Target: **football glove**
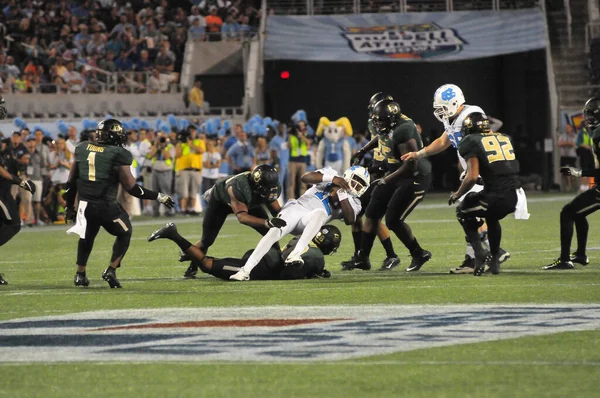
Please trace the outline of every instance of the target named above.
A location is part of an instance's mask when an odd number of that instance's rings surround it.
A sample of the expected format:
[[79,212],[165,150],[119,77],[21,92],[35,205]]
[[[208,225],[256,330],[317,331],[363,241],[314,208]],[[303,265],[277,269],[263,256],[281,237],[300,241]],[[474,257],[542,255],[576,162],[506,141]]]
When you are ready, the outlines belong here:
[[450,196],[448,200],[448,204],[451,205],[455,203],[458,199],[458,198],[455,192],[451,192]]
[[174,208],[175,204],[174,200],[168,195],[162,194],[163,193],[158,193],[158,196],[156,200],[160,203],[164,204],[167,208],[171,209]]
[[385,180],[385,178],[381,178],[372,182],[371,185],[379,186],[381,185],[385,185],[388,183]]
[[353,154],[350,160],[352,165],[356,165],[360,163],[364,157],[366,153],[363,149],[359,149],[354,155]]
[[280,218],[276,217],[266,221],[269,228],[281,228],[286,226],[287,225],[286,221]]
[[565,175],[566,176],[581,177],[582,175],[582,171],[575,168],[574,167],[564,166],[565,167],[561,167],[560,170],[561,174]]
[[6,119],[8,112],[6,106],[6,102],[4,98],[0,98],[0,120],[2,120]]
[[36,187],[34,183],[30,180],[22,180],[20,184],[19,185],[21,188],[34,194],[36,190]]

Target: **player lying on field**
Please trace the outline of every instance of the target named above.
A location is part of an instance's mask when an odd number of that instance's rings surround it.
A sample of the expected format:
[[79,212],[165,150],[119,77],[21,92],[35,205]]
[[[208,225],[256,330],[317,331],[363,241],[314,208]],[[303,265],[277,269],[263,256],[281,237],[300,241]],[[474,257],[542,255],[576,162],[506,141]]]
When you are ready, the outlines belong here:
[[[215,241],[228,215],[234,213],[240,223],[251,227],[263,236],[273,227],[282,227],[286,224],[277,218],[269,219],[263,205],[267,207],[272,216],[277,215],[282,208],[277,200],[281,193],[278,174],[272,166],[264,164],[255,167],[251,172],[244,172],[217,182],[214,187],[207,191],[203,196],[207,203],[202,225],[202,238],[194,245],[206,253]],[[191,263],[183,276],[187,278],[194,278],[198,270],[196,263]],[[179,261],[189,261],[186,255],[181,255]]]
[[[271,247],[268,251],[253,268],[250,274],[250,279],[259,280],[302,279],[320,277],[329,277],[330,273],[325,268],[325,262],[324,255],[333,254],[338,248],[341,242],[341,233],[338,228],[332,225],[324,225],[301,254],[302,262],[297,266],[286,266],[284,261],[298,245],[299,238],[292,239],[281,252],[278,246]],[[193,245],[179,234],[175,224],[171,223],[156,231],[147,238],[150,242],[159,239],[168,239],[173,241],[191,258],[193,263],[202,271],[224,280],[230,280],[231,276],[237,273],[254,251],[250,249],[241,259],[235,258],[219,258],[208,257],[198,248]]]
[[[518,199],[516,190],[520,188],[519,174],[519,163],[514,153],[511,138],[500,133],[495,133],[491,130],[489,121],[483,113],[476,112],[468,115],[463,122],[462,132],[464,136],[458,145],[459,154],[467,162],[466,175],[458,190],[450,194],[449,205],[453,204],[463,196],[467,194],[456,210],[457,217],[464,230],[467,237],[475,252],[474,275],[478,276],[482,275],[488,265],[493,274],[499,273],[501,252],[500,247],[502,230],[499,221],[509,214],[515,212]],[[484,219],[487,223],[489,238],[489,252],[480,239],[479,229]],[[483,190],[478,192],[469,192],[478,181],[480,175],[483,180]]]
[[300,235],[298,242],[285,260],[286,265],[295,266],[301,266],[303,261],[302,254],[323,225],[334,219],[343,219],[347,225],[353,224],[361,209],[360,196],[367,190],[370,180],[368,171],[360,166],[353,166],[344,172],[344,178],[338,176],[336,171],[330,167],[326,167],[313,172],[304,173],[301,178],[303,183],[313,186],[297,199],[288,200],[277,217],[283,221],[283,226],[279,228],[271,228],[267,234],[261,239],[252,255],[248,258],[244,266],[236,274],[231,276],[231,280],[244,281],[249,280],[252,270],[275,243],[288,234]]

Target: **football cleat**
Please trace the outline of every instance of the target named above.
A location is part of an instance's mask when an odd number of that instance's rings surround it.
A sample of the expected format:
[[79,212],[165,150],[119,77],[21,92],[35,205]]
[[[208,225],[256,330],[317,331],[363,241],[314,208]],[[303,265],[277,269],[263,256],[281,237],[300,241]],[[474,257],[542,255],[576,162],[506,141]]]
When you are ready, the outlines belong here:
[[488,268],[492,260],[492,256],[491,254],[487,254],[483,260],[474,259],[474,270],[473,275],[476,276],[480,276],[484,274],[486,269],[487,268]]
[[550,264],[546,266],[542,267],[542,270],[554,270],[561,269],[565,270],[570,269],[574,269],[574,265],[573,265],[572,261],[563,261],[559,258],[558,257],[555,261]]
[[398,257],[387,257],[383,262],[382,266],[379,270],[381,271],[390,270],[400,265],[401,261]]
[[[499,274],[500,270],[500,259],[501,255],[499,254],[497,255],[492,257],[489,264],[489,271],[494,275],[495,275]],[[485,271],[488,272],[487,268]]]
[[368,257],[365,257],[357,256],[352,263],[347,266],[342,266],[342,271],[347,271],[355,269],[361,269],[367,271],[371,269],[371,266],[370,261]]
[[246,281],[250,280],[250,274],[246,272],[243,268],[240,268],[240,269],[237,273],[230,276],[229,278],[230,280],[239,281]]
[[177,230],[176,225],[173,223],[167,223],[165,226],[154,232],[146,239],[150,242],[151,242],[158,239],[170,239]]
[[573,253],[570,257],[570,261],[574,263],[577,263],[581,265],[585,266],[589,264],[589,259],[587,255],[578,255],[577,253]]
[[0,285],[6,285],[9,283],[4,279],[4,275],[2,274],[0,274]]
[[191,262],[191,263],[185,272],[183,276],[188,279],[193,279],[195,278],[198,271],[198,267],[196,263],[195,262]]
[[76,273],[75,277],[74,278],[74,285],[77,286],[81,286],[85,287],[89,286],[89,281],[86,275],[84,274]]
[[102,274],[102,279],[103,279],[109,284],[110,288],[122,288],[122,287],[119,281],[116,276],[116,272],[114,268],[110,267],[108,267]]
[[465,255],[465,259],[461,265],[461,266],[454,268],[450,269],[450,274],[472,274],[474,271],[474,259],[467,255]]
[[508,260],[511,256],[511,254],[503,249],[501,248],[500,247],[498,255],[499,257],[499,264],[501,264]]
[[290,266],[295,267],[301,267],[304,265],[304,261],[301,256],[297,255],[298,256],[293,256],[290,254],[285,261],[285,265],[286,267]]
[[350,266],[355,262],[358,257],[357,255],[353,255],[349,260],[343,261],[341,262],[342,268]]
[[422,250],[421,254],[416,256],[412,256],[412,260],[410,265],[406,270],[406,272],[412,272],[420,270],[420,269],[423,265],[424,264],[432,258],[432,253],[426,250]]

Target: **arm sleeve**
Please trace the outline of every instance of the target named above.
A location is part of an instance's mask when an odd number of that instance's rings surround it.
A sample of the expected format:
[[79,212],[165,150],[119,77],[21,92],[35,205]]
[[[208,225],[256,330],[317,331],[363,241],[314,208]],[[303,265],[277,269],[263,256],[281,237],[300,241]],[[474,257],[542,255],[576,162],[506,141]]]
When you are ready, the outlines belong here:
[[136,184],[129,190],[127,192],[134,197],[142,199],[155,200],[158,198],[158,192],[147,189],[144,190],[142,187]]

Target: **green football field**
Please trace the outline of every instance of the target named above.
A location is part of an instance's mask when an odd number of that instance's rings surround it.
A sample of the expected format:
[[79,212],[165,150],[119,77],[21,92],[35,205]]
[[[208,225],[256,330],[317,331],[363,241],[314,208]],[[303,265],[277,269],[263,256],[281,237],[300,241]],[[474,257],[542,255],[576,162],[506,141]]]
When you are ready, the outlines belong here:
[[[75,313],[101,314],[108,310],[182,309],[214,310],[219,320],[244,319],[244,307],[264,307],[264,319],[276,318],[280,307],[302,312],[302,308],[319,308],[325,318],[362,319],[362,311],[390,310],[390,320],[398,309],[418,314],[421,309],[443,316],[445,309],[465,308],[465,322],[495,308],[575,308],[600,307],[600,225],[596,215],[590,216],[588,253],[591,265],[568,271],[541,271],[541,267],[559,256],[559,211],[570,196],[529,194],[529,221],[516,221],[511,215],[504,220],[502,246],[513,255],[497,276],[450,275],[447,270],[462,263],[465,239],[452,209],[445,205],[446,195],[431,195],[407,220],[422,246],[433,253],[433,258],[417,273],[403,272],[410,261],[406,250],[394,236],[394,245],[403,262],[399,268],[385,272],[377,271],[385,255],[377,241],[372,255],[373,271],[341,272],[339,263],[353,254],[350,228],[340,225],[344,237],[339,252],[327,258],[327,267],[332,273],[331,279],[228,283],[203,274],[193,281],[181,278],[186,266],[176,262],[179,250],[171,241],[146,242],[146,237],[168,220],[136,218],[131,246],[118,275],[124,289],[110,289],[100,276],[109,261],[113,238],[101,231],[88,265],[89,288],[73,287],[77,238],[65,234],[65,225],[23,230],[1,249],[0,270],[10,284],[1,287],[0,338],[0,396],[23,397],[118,396],[232,397],[301,396],[345,397],[351,396],[496,397],[600,396],[600,329],[583,314],[578,318],[565,317],[557,328],[531,318],[523,335],[477,338],[495,331],[482,328],[460,329],[472,339],[437,344],[424,330],[415,329],[420,346],[398,345],[397,349],[378,351],[377,345],[389,341],[379,325],[360,328],[359,354],[336,360],[335,353],[341,346],[324,347],[334,356],[316,359],[259,361],[249,359],[213,360],[186,352],[186,344],[176,346],[183,360],[136,358],[135,350],[127,359],[77,360],[61,359],[61,347],[69,348],[69,340],[84,350],[89,342],[77,334],[56,337],[50,329],[42,332],[61,342],[51,356],[43,356],[50,345],[27,337],[33,331],[8,327],[19,318],[60,319],[43,325],[64,327]],[[211,251],[212,256],[240,256],[259,241],[257,233],[229,218]],[[189,339],[202,338],[204,332],[217,333],[226,344],[237,336],[235,321],[231,327],[221,325],[209,331],[202,326],[185,329]],[[201,235],[201,219],[181,218],[175,220],[182,235],[195,242]],[[96,348],[110,347],[118,336],[108,331]],[[255,330],[267,336],[279,335],[279,328],[258,326]],[[22,359],[19,349],[35,347],[31,359]],[[504,320],[506,327],[518,328],[528,321],[521,317],[520,326]],[[336,308],[346,315],[337,316],[327,308]]]

